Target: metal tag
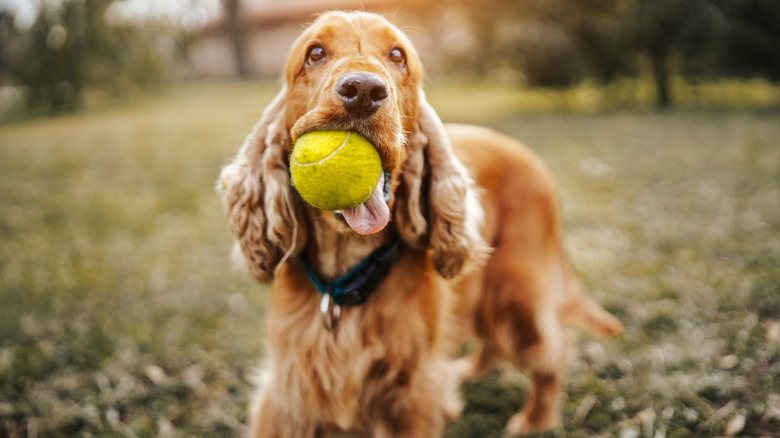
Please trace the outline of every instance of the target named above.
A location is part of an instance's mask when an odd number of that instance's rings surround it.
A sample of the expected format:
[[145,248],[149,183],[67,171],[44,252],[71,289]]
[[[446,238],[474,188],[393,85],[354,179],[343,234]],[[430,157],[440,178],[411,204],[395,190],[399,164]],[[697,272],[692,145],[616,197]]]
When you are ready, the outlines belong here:
[[323,324],[327,331],[331,332],[335,332],[338,326],[341,314],[341,306],[333,302],[330,295],[326,293],[323,296],[320,305],[320,310],[323,320]]

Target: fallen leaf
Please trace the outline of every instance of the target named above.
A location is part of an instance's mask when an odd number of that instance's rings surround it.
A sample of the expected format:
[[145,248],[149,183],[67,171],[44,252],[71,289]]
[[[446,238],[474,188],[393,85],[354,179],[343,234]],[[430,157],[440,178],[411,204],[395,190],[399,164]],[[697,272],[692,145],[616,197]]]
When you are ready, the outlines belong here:
[[721,358],[719,362],[719,367],[724,370],[731,370],[739,364],[739,359],[736,355],[728,355]]
[[727,435],[734,435],[742,431],[745,425],[746,421],[746,417],[738,412],[729,420],[726,426],[725,433]]

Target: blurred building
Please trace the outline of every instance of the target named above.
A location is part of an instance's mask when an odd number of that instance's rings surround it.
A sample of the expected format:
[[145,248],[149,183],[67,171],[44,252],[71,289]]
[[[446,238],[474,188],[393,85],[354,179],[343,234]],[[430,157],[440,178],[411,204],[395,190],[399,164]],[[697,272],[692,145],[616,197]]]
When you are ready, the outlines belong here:
[[429,71],[436,65],[438,56],[447,51],[442,49],[446,42],[460,41],[465,44],[469,39],[465,24],[453,27],[452,22],[466,21],[453,16],[458,14],[444,4],[418,0],[222,0],[223,7],[220,13],[211,17],[203,32],[203,38],[191,48],[189,58],[196,75],[202,77],[279,76],[292,43],[307,23],[311,22],[319,13],[330,10],[361,10],[377,12],[387,16],[399,27],[410,30],[411,37],[423,56]]

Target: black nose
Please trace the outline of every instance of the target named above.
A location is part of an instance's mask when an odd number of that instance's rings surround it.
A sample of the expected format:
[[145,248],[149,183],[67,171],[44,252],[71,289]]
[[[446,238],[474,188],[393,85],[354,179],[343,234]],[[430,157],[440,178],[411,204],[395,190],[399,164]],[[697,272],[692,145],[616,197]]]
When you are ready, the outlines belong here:
[[375,74],[363,72],[347,73],[340,79],[336,85],[336,90],[343,102],[344,107],[350,115],[357,117],[365,117],[374,113],[379,107],[382,101],[388,97],[388,91],[387,86],[383,80]]

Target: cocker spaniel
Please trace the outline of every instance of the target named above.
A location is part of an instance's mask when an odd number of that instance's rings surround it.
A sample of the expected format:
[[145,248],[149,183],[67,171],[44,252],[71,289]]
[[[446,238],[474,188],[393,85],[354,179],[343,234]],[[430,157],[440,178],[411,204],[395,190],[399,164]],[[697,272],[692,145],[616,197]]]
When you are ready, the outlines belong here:
[[[506,426],[513,436],[558,425],[561,378],[572,350],[563,326],[575,324],[601,336],[622,332],[621,322],[583,295],[561,246],[561,221],[552,179],[539,158],[512,139],[482,127],[442,124],[421,89],[422,64],[407,36],[379,15],[361,12],[332,12],[321,15],[293,44],[284,72],[285,84],[246,139],[234,161],[223,169],[219,183],[232,231],[237,236],[245,266],[258,282],[273,281],[273,298],[267,318],[268,366],[249,414],[253,437],[318,437],[347,432],[376,437],[441,437],[446,421],[457,416],[461,408],[458,390],[461,379],[476,376],[497,359],[509,361],[528,374],[533,386],[524,407]],[[319,130],[355,131],[371,141],[380,154],[386,178],[367,202],[347,211],[322,211],[305,204],[291,184],[288,163],[293,143],[301,134]],[[473,356],[458,358],[464,341],[475,340],[479,346]]]

